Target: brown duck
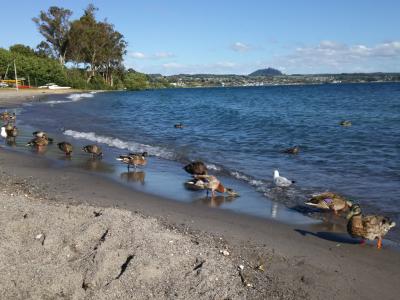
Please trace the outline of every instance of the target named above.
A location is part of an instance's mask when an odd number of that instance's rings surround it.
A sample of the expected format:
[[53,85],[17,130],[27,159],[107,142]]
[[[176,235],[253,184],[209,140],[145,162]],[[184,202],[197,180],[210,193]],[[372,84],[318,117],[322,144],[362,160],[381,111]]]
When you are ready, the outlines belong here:
[[33,139],[25,145],[30,146],[43,147],[48,145],[49,143],[48,139],[44,137],[36,137]]
[[203,162],[199,161],[194,161],[196,162],[192,162],[182,168],[190,174],[195,175],[206,175],[208,170],[207,171],[207,167]]
[[377,247],[378,249],[382,248],[382,238],[387,234],[390,229],[396,225],[395,223],[387,218],[382,216],[372,215],[363,216],[360,206],[358,204],[354,204],[351,208],[350,212],[347,216],[348,221],[347,228],[348,233],[353,237],[359,237],[363,239],[373,240],[378,238]]
[[307,205],[316,207],[321,209],[332,210],[333,210],[336,215],[340,211],[345,211],[349,209],[352,205],[352,202],[347,200],[343,197],[337,194],[330,192],[326,192],[319,194],[315,195],[305,203]]
[[57,144],[58,148],[66,154],[66,156],[71,156],[71,155],[73,151],[73,147],[70,143],[66,142],[62,142]]
[[127,155],[120,155],[116,160],[120,161],[123,163],[127,164],[128,170],[129,171],[130,166],[133,165],[136,170],[137,166],[144,166],[147,164],[147,160],[146,157],[148,156],[147,152],[142,152],[144,153],[130,153]]
[[101,147],[97,145],[93,144],[94,145],[87,145],[82,148],[82,152],[83,151],[87,153],[91,154],[92,157],[102,157],[103,154],[102,151]]

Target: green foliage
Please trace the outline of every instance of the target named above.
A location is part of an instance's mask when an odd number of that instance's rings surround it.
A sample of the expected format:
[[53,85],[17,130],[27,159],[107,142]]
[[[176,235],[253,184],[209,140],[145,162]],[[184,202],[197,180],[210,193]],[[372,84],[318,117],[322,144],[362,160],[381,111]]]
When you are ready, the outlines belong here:
[[16,44],[14,45],[9,47],[9,50],[12,52],[18,53],[27,56],[35,56],[36,54],[34,50],[28,46],[27,46],[20,44]]
[[4,77],[8,66],[9,66],[7,77],[9,79],[14,79],[13,62],[15,58],[18,76],[19,77],[30,78],[31,85],[42,85],[51,82],[53,82],[59,85],[64,85],[68,83],[68,80],[64,69],[57,61],[47,58],[43,58],[36,56],[21,54],[17,52],[13,52],[0,48],[0,73],[1,77]]
[[124,79],[124,84],[127,90],[141,90],[145,89],[150,88],[149,79],[148,81],[148,76],[142,73],[134,72],[129,72],[125,74]]

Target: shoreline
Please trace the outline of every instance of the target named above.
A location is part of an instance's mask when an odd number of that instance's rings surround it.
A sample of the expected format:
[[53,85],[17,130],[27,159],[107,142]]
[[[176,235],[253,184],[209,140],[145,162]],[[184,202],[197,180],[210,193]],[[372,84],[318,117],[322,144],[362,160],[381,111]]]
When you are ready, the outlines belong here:
[[90,92],[85,90],[73,89],[56,90],[44,89],[20,89],[18,92],[14,89],[6,89],[2,88],[0,91],[0,107],[5,108],[15,108],[23,104],[23,103],[40,101],[44,98],[51,95],[66,95],[75,93]]
[[[396,280],[400,274],[397,264],[400,254],[390,242],[384,240],[384,248],[379,252],[372,243],[361,247],[345,234],[336,234],[325,230],[323,226],[298,226],[284,224],[269,220],[206,207],[175,202],[136,191],[96,175],[70,168],[57,168],[44,158],[7,151],[3,146],[0,150],[1,174],[2,229],[7,235],[8,243],[2,244],[0,253],[9,253],[1,258],[2,266],[9,266],[8,274],[2,280],[7,295],[21,295],[33,287],[28,284],[13,286],[11,280],[33,282],[36,290],[41,283],[42,278],[55,276],[63,263],[74,270],[76,277],[81,279],[90,272],[90,290],[77,287],[78,281],[67,286],[51,281],[52,290],[47,290],[47,295],[56,295],[52,288],[56,286],[66,293],[91,293],[89,299],[98,297],[111,298],[109,288],[115,293],[120,281],[115,280],[106,287],[100,284],[101,280],[110,280],[110,274],[101,277],[94,265],[77,267],[64,257],[67,246],[77,240],[85,243],[95,237],[73,228],[71,224],[58,224],[57,219],[68,219],[86,229],[94,211],[102,211],[113,216],[106,221],[98,218],[93,226],[104,228],[106,222],[112,231],[118,225],[120,235],[112,233],[113,243],[109,246],[115,248],[127,238],[122,232],[128,232],[137,239],[146,241],[146,236],[176,234],[179,241],[196,238],[208,242],[183,247],[188,253],[182,253],[177,249],[166,249],[164,244],[156,239],[152,245],[156,254],[166,253],[180,258],[171,265],[191,261],[194,265],[196,260],[192,247],[199,248],[202,255],[200,259],[213,264],[201,282],[210,289],[220,289],[222,294],[202,294],[198,286],[189,294],[185,294],[190,284],[177,268],[172,273],[164,275],[162,289],[167,289],[164,282],[174,278],[183,282],[173,287],[180,298],[205,298],[228,296],[234,299],[250,298],[317,299],[326,297],[333,299],[376,298],[395,299],[400,290]],[[33,242],[39,259],[27,264],[33,268],[40,267],[41,260],[51,253],[55,268],[41,268],[42,277],[36,278],[29,271],[24,279],[14,271],[24,268],[23,261],[18,261],[18,255],[28,252]],[[137,279],[124,284],[124,290],[119,292],[122,297],[146,298],[146,291],[157,297],[157,280],[148,277],[145,281],[150,289],[145,291],[137,287]],[[30,237],[22,234],[31,227],[22,224],[31,217],[42,216],[34,221],[45,227],[46,242],[42,245],[35,240],[32,231]],[[146,271],[146,266],[152,263],[155,257],[143,257],[139,264],[132,268],[128,267],[125,276],[136,270],[131,279]],[[65,245],[56,240],[57,236],[73,230],[77,236],[69,236]],[[245,287],[237,269],[238,265],[244,265],[245,280],[253,286]],[[228,279],[223,284],[224,288],[209,279],[213,276]],[[22,217],[29,206],[37,206],[26,220]],[[264,261],[263,266],[265,272],[258,271],[256,265],[261,256]],[[126,254],[133,249],[131,240],[121,251]],[[141,224],[145,224],[149,219],[152,225],[141,231],[136,229]],[[83,259],[85,250],[75,254],[77,259]],[[231,253],[228,257],[218,252],[225,249]],[[119,269],[126,257],[117,259]],[[119,215],[128,223],[120,224]],[[106,251],[96,257],[111,255]],[[135,291],[127,290],[134,285]],[[169,263],[160,268],[169,268]]]

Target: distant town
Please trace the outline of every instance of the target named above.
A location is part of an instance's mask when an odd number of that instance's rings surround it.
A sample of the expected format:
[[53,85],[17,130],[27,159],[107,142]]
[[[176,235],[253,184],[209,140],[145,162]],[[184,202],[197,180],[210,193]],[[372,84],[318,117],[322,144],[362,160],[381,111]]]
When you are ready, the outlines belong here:
[[183,74],[167,76],[163,76],[160,74],[149,74],[150,81],[159,82],[168,82],[169,86],[174,87],[188,88],[197,87],[233,87],[256,86],[291,85],[318,84],[360,83],[383,82],[400,82],[400,73],[354,73],[332,74],[314,74],[306,75],[298,74],[286,75],[277,70],[270,68],[259,70],[248,75],[226,75],[204,74]]

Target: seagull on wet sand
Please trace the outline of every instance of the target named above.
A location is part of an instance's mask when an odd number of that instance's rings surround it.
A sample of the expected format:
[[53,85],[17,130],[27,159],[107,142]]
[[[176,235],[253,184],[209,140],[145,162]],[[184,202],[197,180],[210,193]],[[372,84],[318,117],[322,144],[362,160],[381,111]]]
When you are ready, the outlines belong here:
[[284,177],[280,176],[278,170],[274,170],[274,174],[273,178],[274,180],[274,184],[279,187],[288,187],[294,183],[296,182],[291,180],[290,180]]

